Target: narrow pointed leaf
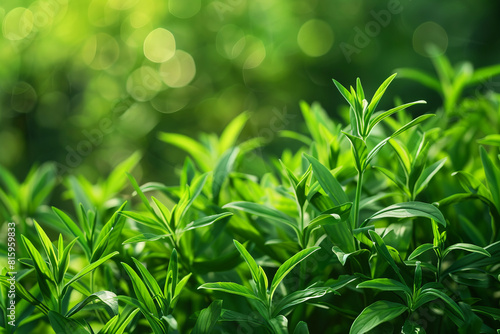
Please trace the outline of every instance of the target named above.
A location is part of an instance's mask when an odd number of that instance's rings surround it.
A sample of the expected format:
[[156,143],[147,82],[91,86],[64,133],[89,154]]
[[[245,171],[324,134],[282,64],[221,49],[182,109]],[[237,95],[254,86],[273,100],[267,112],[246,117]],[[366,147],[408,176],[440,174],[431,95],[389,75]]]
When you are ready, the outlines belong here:
[[378,301],[370,305],[363,310],[355,320],[352,325],[349,334],[361,334],[366,333],[380,324],[384,322],[389,321],[399,316],[403,313],[409,309],[403,304],[381,300],[383,301]]
[[313,253],[320,249],[320,247],[312,247],[303,250],[293,256],[282,264],[277,271],[272,281],[270,289],[270,293],[271,299],[277,287],[288,273],[298,264],[309,256]]

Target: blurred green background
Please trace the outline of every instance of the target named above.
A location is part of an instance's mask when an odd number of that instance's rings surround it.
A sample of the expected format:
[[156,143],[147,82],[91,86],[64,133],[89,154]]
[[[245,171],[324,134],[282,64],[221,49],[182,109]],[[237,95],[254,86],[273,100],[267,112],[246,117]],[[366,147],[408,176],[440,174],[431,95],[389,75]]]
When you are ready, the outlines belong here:
[[[241,0],[149,0],[53,0],[25,1],[3,0],[0,5],[0,163],[21,177],[37,162],[56,161],[60,174],[79,172],[94,180],[138,149],[144,154],[139,172],[148,180],[170,182],[176,178],[176,167],[182,163],[185,153],[157,140],[157,131],[176,132],[198,137],[199,131],[219,133],[230,120],[247,109],[253,114],[243,136],[265,136],[270,143],[267,149],[279,151],[284,142],[276,137],[280,129],[299,130],[303,125],[299,110],[299,100],[318,101],[335,118],[341,105],[345,104],[332,83],[332,77],[349,86],[359,75],[370,97],[381,82],[398,67],[413,67],[433,72],[432,64],[425,51],[425,45],[433,43],[454,62],[469,60],[477,67],[499,63],[500,1],[393,1],[331,0],[327,1]],[[391,86],[389,95],[398,96],[404,101],[426,99],[430,104],[415,109],[417,113],[435,110],[441,103],[440,96],[428,89],[408,80],[399,80],[397,85]],[[387,98],[379,105],[386,108],[394,102]]]

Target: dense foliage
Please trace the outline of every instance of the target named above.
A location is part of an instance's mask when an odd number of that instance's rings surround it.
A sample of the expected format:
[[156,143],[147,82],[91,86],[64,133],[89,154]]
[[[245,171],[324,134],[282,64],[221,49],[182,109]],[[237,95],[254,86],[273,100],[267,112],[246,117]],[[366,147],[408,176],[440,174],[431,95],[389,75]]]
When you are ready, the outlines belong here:
[[[399,76],[409,78],[438,91],[444,102],[433,114],[411,115],[412,106],[426,101],[404,103],[395,97],[393,109],[378,109],[379,100],[388,101],[393,74],[373,93],[365,92],[359,78],[350,89],[334,79],[339,98],[347,101],[343,122],[333,121],[319,104],[300,103],[306,131],[283,130],[275,134],[291,146],[275,156],[265,155],[261,149],[269,140],[263,136],[241,141],[237,139],[251,115],[245,112],[230,122],[219,136],[203,134],[198,141],[177,133],[158,132],[158,140],[188,152],[176,185],[163,184],[161,175],[140,185],[133,173],[141,158],[140,152],[132,155],[95,184],[80,175],[59,175],[51,163],[36,167],[20,182],[7,169],[0,168],[0,210],[3,236],[8,234],[9,222],[15,222],[17,247],[16,255],[17,333],[88,333],[366,333],[496,333],[500,325],[500,226],[500,95],[490,92],[463,99],[462,92],[500,73],[498,65],[474,71],[469,63],[452,66],[446,57],[438,54],[433,59],[438,77],[413,69],[399,69]],[[4,268],[1,278],[1,324],[5,333],[15,332],[8,324],[9,269]],[[67,205],[62,209],[51,206],[60,192]],[[12,250],[2,243],[2,256],[6,258]]]

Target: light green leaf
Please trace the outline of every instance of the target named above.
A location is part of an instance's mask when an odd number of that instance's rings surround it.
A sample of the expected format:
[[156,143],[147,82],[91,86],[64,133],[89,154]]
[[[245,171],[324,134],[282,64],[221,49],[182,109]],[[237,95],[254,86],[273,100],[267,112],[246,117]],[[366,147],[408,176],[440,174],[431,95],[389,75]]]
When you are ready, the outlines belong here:
[[359,173],[363,172],[366,166],[366,160],[368,152],[367,147],[363,139],[349,134],[345,132],[342,132],[348,139],[350,141],[353,155],[355,159],[356,165],[356,169],[357,169]]
[[498,209],[500,210],[500,171],[495,165],[489,157],[485,149],[481,145],[480,149],[480,153],[483,166],[485,173],[488,186],[491,193],[492,199]]
[[223,184],[226,179],[233,168],[233,166],[239,153],[239,149],[236,147],[227,150],[218,161],[213,171],[212,193],[215,203],[218,203],[219,195]]
[[110,315],[113,316],[118,314],[118,301],[116,298],[116,294],[110,291],[100,291],[90,295],[81,302],[74,306],[66,315],[67,318],[72,316],[84,308],[86,305],[95,301],[99,301],[103,303],[105,307],[107,307],[110,312]]
[[419,245],[410,255],[409,254],[408,260],[412,260],[416,258],[425,252],[426,252],[435,248],[433,244],[427,243]]
[[415,195],[416,195],[423,191],[430,181],[444,165],[447,159],[448,158],[444,158],[440,160],[425,168],[419,177],[415,185]]
[[53,311],[49,311],[48,315],[50,323],[52,327],[56,334],[89,334],[90,332],[79,322],[73,319],[65,317],[58,313]]
[[218,153],[221,154],[225,152],[235,145],[238,137],[251,115],[249,112],[243,112],[233,119],[224,129],[224,130],[220,136],[218,143]]
[[395,70],[399,74],[399,78],[406,78],[411,79],[419,83],[440,93],[442,92],[441,83],[431,75],[424,72],[423,71],[410,68],[399,68]]
[[334,203],[336,205],[340,205],[349,202],[348,198],[339,182],[337,181],[329,170],[316,159],[310,155],[304,154],[308,161],[311,163],[314,175],[323,189],[330,198]]
[[259,268],[252,256],[250,254],[243,245],[236,240],[233,240],[234,243],[238,251],[244,259],[248,266],[252,275],[253,280],[256,284],[259,282],[260,272]]
[[160,132],[158,134],[158,138],[163,141],[170,144],[174,145],[190,154],[192,157],[199,165],[204,171],[208,171],[212,168],[211,163],[212,159],[207,149],[202,145],[196,141],[189,137],[184,135],[171,133]]
[[248,288],[239,284],[231,282],[218,282],[216,283],[206,283],[200,286],[198,289],[203,289],[216,290],[228,293],[242,296],[248,299],[254,299],[260,301],[259,297],[253,294],[253,292]]
[[158,311],[152,297],[151,297],[150,293],[140,277],[137,274],[127,263],[121,262],[122,265],[126,271],[129,276],[136,296],[139,301],[144,305],[145,305],[148,311],[157,317],[158,317]]
[[298,264],[309,256],[313,253],[320,249],[320,247],[310,247],[299,252],[283,263],[278,269],[272,281],[270,289],[270,298],[271,300],[277,287],[288,273]]
[[[399,276],[400,276],[399,272],[400,272],[399,269],[391,255],[385,243],[381,237],[374,231],[372,230],[368,230],[369,234],[373,242],[379,256],[387,261],[387,262]],[[402,277],[399,278],[403,281],[405,281],[400,278]]]
[[425,114],[420,116],[419,116],[406,124],[396,131],[391,135],[391,138],[393,138],[406,131],[412,127],[415,126],[428,119],[435,116],[434,114]]
[[182,232],[185,232],[194,229],[206,226],[208,226],[226,217],[232,216],[233,214],[229,212],[225,212],[223,213],[217,214],[209,216],[204,217],[196,220],[186,225]]
[[487,136],[477,141],[479,144],[496,146],[500,146],[500,134],[490,134],[492,135],[487,135]]
[[445,249],[442,255],[442,259],[443,258],[453,250],[462,250],[474,253],[478,253],[486,256],[491,257],[491,255],[488,251],[483,248],[473,244],[462,243],[458,243],[453,245],[452,245]]
[[124,241],[123,244],[137,243],[140,242],[146,242],[159,240],[171,236],[170,234],[159,234],[145,233],[141,233]]
[[437,221],[440,225],[446,226],[446,222],[444,217],[438,208],[433,205],[427,203],[419,202],[408,202],[392,205],[381,210],[377,212],[364,221],[363,226],[370,220],[392,217],[395,218],[402,218],[423,217],[431,219]]
[[96,268],[109,259],[120,253],[117,251],[115,251],[96,261],[88,265],[82,269],[69,281],[64,285],[63,291],[66,291],[72,283],[78,280]]
[[[418,104],[426,104],[426,101],[421,100],[413,102],[404,104],[383,112],[379,114],[370,121],[367,133],[368,135],[376,125],[381,121],[386,118],[395,113],[403,110],[411,106]],[[394,138],[397,135],[393,135]]]

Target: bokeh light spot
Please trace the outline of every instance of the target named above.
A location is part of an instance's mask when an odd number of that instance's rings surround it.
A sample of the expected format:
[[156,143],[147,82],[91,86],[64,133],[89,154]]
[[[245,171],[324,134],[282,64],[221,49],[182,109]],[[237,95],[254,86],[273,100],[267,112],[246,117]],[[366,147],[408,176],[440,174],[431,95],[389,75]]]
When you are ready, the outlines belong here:
[[118,10],[126,10],[131,8],[135,6],[139,1],[140,0],[108,0],[108,5],[112,8]]
[[263,42],[259,39],[255,38],[248,48],[248,55],[245,60],[243,65],[243,69],[250,69],[258,67],[263,61],[265,59],[266,55],[266,50]]
[[13,88],[12,92],[11,103],[12,109],[18,112],[26,113],[32,110],[35,105],[37,101],[37,95],[33,87],[29,84],[25,82],[18,82]]
[[190,54],[186,52],[181,50],[177,50],[174,56],[169,60],[161,64],[160,69],[160,75],[164,83],[169,86],[174,88],[178,87],[182,87],[188,85],[193,79],[196,73],[196,68],[194,60]]
[[83,49],[83,54],[82,54],[84,62],[90,67],[94,69],[99,70],[107,69],[115,63],[119,56],[120,50],[119,45],[115,38],[107,34],[103,33],[99,33],[89,38]]
[[33,28],[34,18],[33,13],[28,9],[21,7],[17,7],[8,12],[6,16],[4,17],[2,26],[3,36],[7,39],[12,41],[21,40],[27,37],[31,32]]
[[201,6],[201,0],[168,0],[168,7],[171,14],[176,17],[184,19],[192,17],[197,14],[200,10]]
[[166,61],[174,56],[176,47],[175,39],[172,33],[165,29],[161,28],[157,28],[149,33],[144,42],[144,55],[151,61],[157,63],[161,63]]
[[235,25],[224,25],[217,34],[216,39],[216,47],[219,54],[225,58],[230,59],[234,59],[240,55],[243,50],[245,46],[245,37],[244,33],[242,29]]
[[297,42],[301,50],[307,55],[313,57],[318,57],[327,53],[332,47],[334,40],[334,33],[328,24],[322,20],[312,19],[303,24],[300,29],[297,36]]
[[127,81],[127,91],[135,100],[140,101],[149,101],[160,91],[162,87],[162,83],[158,73],[152,67],[148,66],[143,66],[132,72]]
[[432,21],[428,21],[423,23],[415,29],[413,36],[413,47],[416,52],[421,55],[427,57],[432,57],[444,54],[446,52],[448,45],[448,36],[444,28],[438,24]]

